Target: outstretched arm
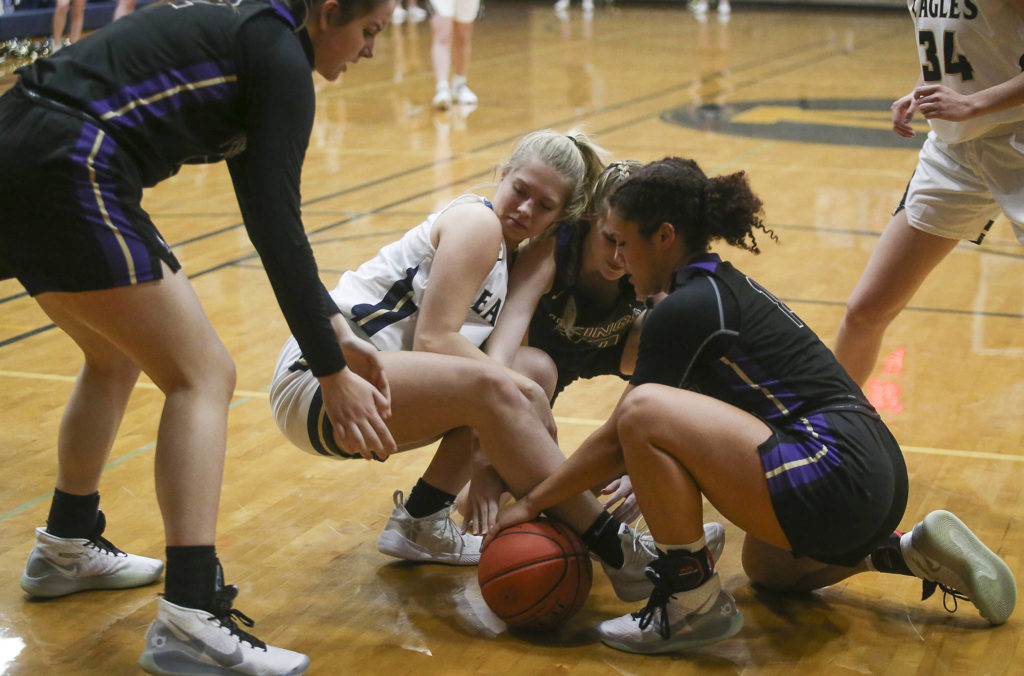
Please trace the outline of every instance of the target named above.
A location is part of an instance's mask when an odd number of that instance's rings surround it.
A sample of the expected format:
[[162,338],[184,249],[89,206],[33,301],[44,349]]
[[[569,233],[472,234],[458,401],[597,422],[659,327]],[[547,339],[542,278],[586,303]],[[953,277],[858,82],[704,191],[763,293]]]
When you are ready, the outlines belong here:
[[[552,474],[527,494],[510,506],[500,511],[494,527],[490,531],[484,541],[484,547],[499,532],[504,528],[533,519],[542,512],[598,485],[604,485],[625,473],[625,463],[617,432],[618,405],[611,417],[584,441],[582,445]],[[631,391],[632,386],[627,386],[622,398]]]

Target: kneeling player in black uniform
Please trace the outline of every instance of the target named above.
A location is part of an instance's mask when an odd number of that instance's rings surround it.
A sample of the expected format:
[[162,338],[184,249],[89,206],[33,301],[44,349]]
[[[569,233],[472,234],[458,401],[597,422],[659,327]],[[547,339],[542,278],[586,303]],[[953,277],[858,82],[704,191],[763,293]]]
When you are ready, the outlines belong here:
[[721,585],[701,530],[703,497],[746,533],[742,563],[752,581],[779,590],[813,590],[869,569],[922,577],[927,595],[937,587],[970,599],[991,624],[1005,623],[1015,606],[1016,586],[1011,570],[956,517],[945,511],[932,512],[907,535],[894,532],[905,511],[908,483],[901,449],[864,395],[810,328],[765,288],[707,250],[710,242],[718,239],[757,253],[754,229],[775,237],[761,222],[761,203],[741,173],[708,179],[694,161],[670,158],[636,171],[613,195],[610,226],[639,294],[669,293],[647,317],[632,380],[611,417],[547,480],[498,516],[496,529],[527,520],[562,497],[628,469],[641,508],[657,544],[659,556],[646,570],[655,588],[643,610],[601,623],[599,631],[605,644],[630,652],[661,653],[705,645],[734,635],[743,623],[733,599]]
[[144,371],[166,395],[156,453],[156,487],[166,530],[167,582],[140,661],[144,669],[162,674],[195,673],[300,674],[310,661],[299,653],[268,646],[236,625],[236,618],[252,624],[231,605],[238,590],[223,583],[214,543],[226,443],[227,413],[235,382],[234,365],[202,309],[181,266],[141,206],[142,190],[176,174],[182,164],[227,161],[249,236],[262,259],[284,315],[322,385],[324,405],[337,424],[335,436],[350,452],[395,448],[383,419],[391,404],[375,352],[353,336],[320,281],[300,216],[300,174],[316,108],[312,70],[333,81],[350,63],[373,56],[374,40],[393,12],[394,0],[226,0],[160,3],[119,20],[54,55],[19,70],[20,81],[0,99],[0,184],[18,187],[0,191],[0,278],[16,276],[47,314],[82,349],[86,361],[64,413],[58,445],[59,473],[46,529],[40,528],[20,584],[32,596],[53,597],[87,589],[131,587],[156,582],[164,568],[160,560],[124,554],[103,537],[104,517],[98,510],[100,477],[136,379]]

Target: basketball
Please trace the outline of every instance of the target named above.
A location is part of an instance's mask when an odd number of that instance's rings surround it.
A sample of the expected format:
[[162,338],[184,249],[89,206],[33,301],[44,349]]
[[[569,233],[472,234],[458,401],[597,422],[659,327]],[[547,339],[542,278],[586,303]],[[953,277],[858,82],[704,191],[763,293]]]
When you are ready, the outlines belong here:
[[505,529],[500,532],[481,555],[478,567],[478,578],[482,596],[491,610],[511,627],[530,630],[545,630],[554,628],[569,619],[582,607],[590,592],[592,581],[592,565],[585,547],[579,537],[563,524],[545,519],[540,519]]

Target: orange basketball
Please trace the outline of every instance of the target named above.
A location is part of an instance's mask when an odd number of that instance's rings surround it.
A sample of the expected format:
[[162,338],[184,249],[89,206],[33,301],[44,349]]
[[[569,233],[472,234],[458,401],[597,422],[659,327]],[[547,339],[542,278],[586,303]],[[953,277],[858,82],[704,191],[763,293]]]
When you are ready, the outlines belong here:
[[551,629],[566,621],[580,609],[588,597],[592,582],[592,566],[586,548],[576,534],[560,523],[543,518],[506,529],[499,533],[482,554],[478,565],[478,578],[482,596],[492,611],[511,627],[534,630]]

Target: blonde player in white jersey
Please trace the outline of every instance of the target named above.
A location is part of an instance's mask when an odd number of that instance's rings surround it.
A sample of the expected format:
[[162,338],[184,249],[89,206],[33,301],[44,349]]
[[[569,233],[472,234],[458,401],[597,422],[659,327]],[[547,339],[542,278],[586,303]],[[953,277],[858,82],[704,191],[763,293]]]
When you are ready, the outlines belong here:
[[1024,8],[1024,0],[909,0],[908,5],[915,24],[922,73],[912,91],[891,104],[893,131],[906,138],[915,135],[911,123],[915,113],[920,112],[932,126],[905,196],[883,233],[850,299],[836,341],[834,353],[855,381],[863,386],[875,365],[886,327],[903,309],[931,271],[962,239],[979,244],[1000,212],[1008,218],[1019,241],[1024,244]]

